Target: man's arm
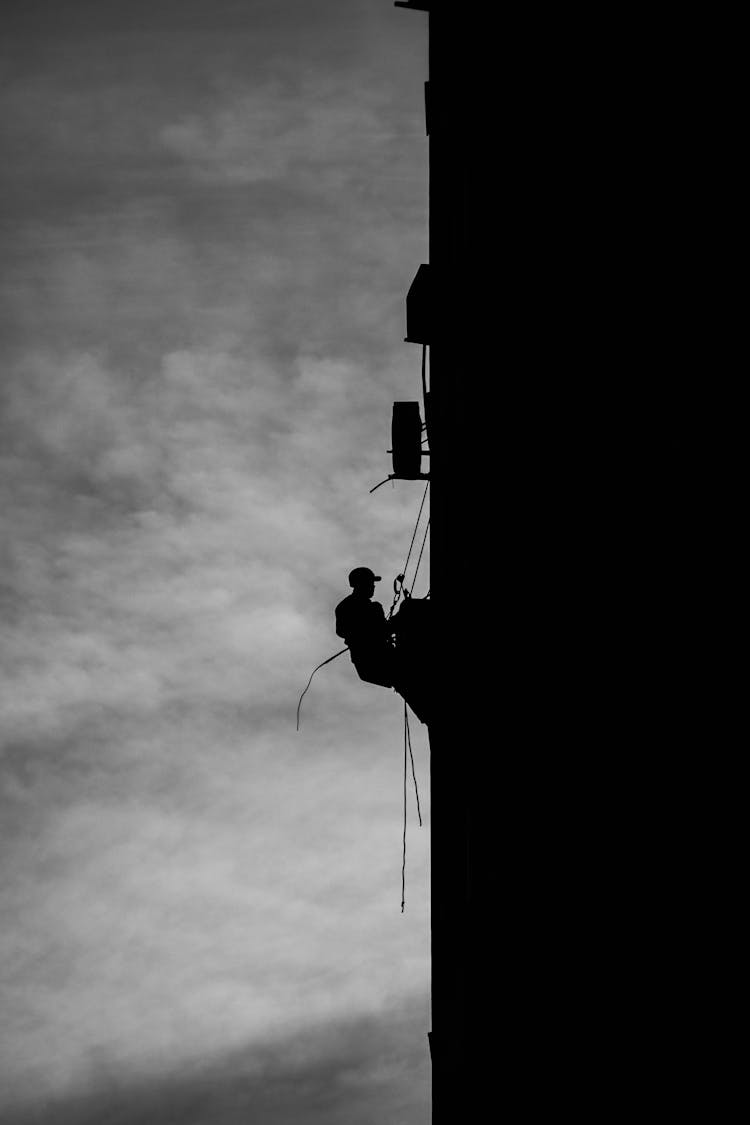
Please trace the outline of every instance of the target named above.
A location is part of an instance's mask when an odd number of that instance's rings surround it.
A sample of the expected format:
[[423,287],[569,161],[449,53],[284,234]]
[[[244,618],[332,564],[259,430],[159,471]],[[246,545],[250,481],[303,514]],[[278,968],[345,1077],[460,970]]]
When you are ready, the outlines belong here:
[[341,603],[335,607],[335,631],[338,636],[346,640],[347,629],[346,626],[346,607]]

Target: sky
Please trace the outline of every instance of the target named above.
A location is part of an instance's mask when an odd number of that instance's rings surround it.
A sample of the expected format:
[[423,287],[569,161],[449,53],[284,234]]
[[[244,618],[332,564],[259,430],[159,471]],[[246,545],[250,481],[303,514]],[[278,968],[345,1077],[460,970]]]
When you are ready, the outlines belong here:
[[[415,763],[425,824],[420,830],[410,793],[406,909],[401,913],[403,709],[396,693],[359,682],[346,654],[316,674],[295,728],[296,702],[313,667],[341,647],[332,622],[351,567],[368,564],[384,577],[376,597],[389,606],[392,578],[402,570],[424,488],[412,481],[368,491],[388,474],[391,404],[420,397],[420,349],[405,343],[405,292],[427,252],[427,155],[423,109],[427,46],[425,17],[373,0],[3,0],[0,106],[0,1117],[8,1125],[165,1125],[424,1125],[429,1111],[428,747],[425,728],[412,716]],[[427,592],[428,549],[414,591]]]

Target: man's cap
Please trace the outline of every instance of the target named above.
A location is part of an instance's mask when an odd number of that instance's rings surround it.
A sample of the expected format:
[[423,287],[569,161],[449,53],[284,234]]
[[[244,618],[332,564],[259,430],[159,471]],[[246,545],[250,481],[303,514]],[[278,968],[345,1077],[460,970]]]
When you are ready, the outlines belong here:
[[371,581],[377,582],[381,580],[381,576],[376,576],[372,570],[366,567],[357,567],[350,572],[348,578],[350,586],[355,587],[360,584]]

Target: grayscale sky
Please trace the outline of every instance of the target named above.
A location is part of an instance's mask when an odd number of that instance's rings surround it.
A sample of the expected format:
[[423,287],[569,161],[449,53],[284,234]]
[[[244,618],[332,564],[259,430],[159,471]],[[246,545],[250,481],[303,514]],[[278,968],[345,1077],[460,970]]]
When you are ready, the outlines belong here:
[[[372,565],[383,577],[379,598],[390,605],[391,579],[402,569],[422,493],[419,482],[367,491],[387,474],[391,401],[420,397],[420,349],[404,343],[404,295],[427,250],[427,154],[423,110],[427,18],[377,0],[3,0],[0,101],[0,340],[0,724],[0,1119],[39,1125],[424,1125],[428,1118],[428,830],[418,828],[410,794],[406,914],[400,913],[403,715],[399,696],[359,682],[346,655],[318,673],[302,707],[302,731],[295,733],[295,704],[313,666],[341,647],[331,620],[353,565]],[[416,768],[427,815],[428,755],[425,728],[412,719]],[[426,593],[427,557],[414,592]]]

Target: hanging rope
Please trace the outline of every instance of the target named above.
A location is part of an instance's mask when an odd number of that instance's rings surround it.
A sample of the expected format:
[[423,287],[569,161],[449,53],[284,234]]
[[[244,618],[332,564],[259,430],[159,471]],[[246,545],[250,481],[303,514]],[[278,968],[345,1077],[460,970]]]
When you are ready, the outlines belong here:
[[403,913],[405,909],[405,881],[406,859],[406,838],[407,816],[407,739],[406,726],[405,724],[404,737],[404,762],[403,785],[403,816],[402,859],[402,881],[401,912]]
[[421,561],[430,527],[430,519],[428,519],[416,567],[414,576],[412,580],[412,589],[414,589]]
[[404,563],[403,572],[405,576],[408,567],[418,528],[428,491],[430,482],[428,481],[425,488],[417,517],[405,564]]
[[348,651],[348,646],[345,646],[344,648],[317,666],[312,672],[306,687],[300,697],[297,708],[297,731],[299,731],[300,711],[302,700],[308,689],[316,672],[321,668],[335,659],[346,651]]
[[422,823],[421,811],[418,788],[410,735],[410,729],[408,717],[408,711],[405,703],[405,725],[409,749],[409,753],[411,761],[412,774],[414,783],[418,817],[420,827],[422,827]]
[[403,825],[402,848],[402,882],[401,913],[405,911],[405,888],[406,854],[407,804],[407,748],[411,763],[412,773],[415,789],[417,808],[420,828],[422,825],[422,818],[410,733],[407,705],[405,701],[404,706],[404,763],[403,786]]
[[397,581],[400,581],[400,588],[396,590],[394,599],[388,614],[388,619],[390,620],[403,592],[403,584],[413,549],[422,513],[429,488],[429,480],[426,485],[415,524],[413,533],[406,560],[403,569],[403,573],[399,575]]
[[389,475],[371,489],[369,490],[370,494],[371,494],[380,487],[384,484],[395,479],[394,474],[389,474]]

